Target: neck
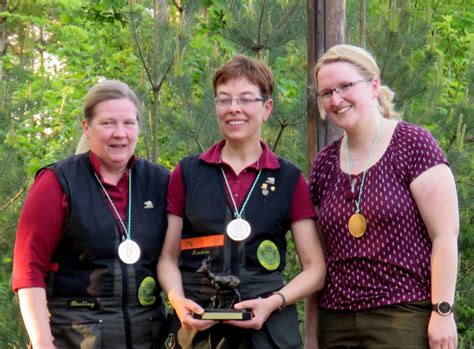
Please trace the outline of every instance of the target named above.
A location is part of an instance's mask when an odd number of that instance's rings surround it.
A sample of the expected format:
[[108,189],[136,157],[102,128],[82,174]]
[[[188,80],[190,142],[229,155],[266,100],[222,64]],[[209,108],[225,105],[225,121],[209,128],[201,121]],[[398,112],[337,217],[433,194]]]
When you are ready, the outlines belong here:
[[237,174],[250,165],[256,162],[260,157],[263,151],[262,147],[259,141],[255,143],[246,143],[238,144],[226,141],[221,153],[222,160],[226,163],[230,165]]
[[104,181],[109,184],[116,185],[122,177],[124,173],[127,169],[126,166],[121,168],[113,169],[106,168],[105,166],[101,165],[100,170],[101,175]]
[[369,118],[366,122],[360,123],[355,127],[349,130],[346,130],[346,135],[349,148],[351,152],[366,152],[371,148],[379,127],[383,117],[379,114],[376,116]]

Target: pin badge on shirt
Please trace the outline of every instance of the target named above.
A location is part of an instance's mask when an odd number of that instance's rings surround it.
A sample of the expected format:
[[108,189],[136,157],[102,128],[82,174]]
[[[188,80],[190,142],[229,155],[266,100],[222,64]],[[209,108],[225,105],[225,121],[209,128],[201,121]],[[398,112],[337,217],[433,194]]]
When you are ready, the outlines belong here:
[[276,189],[275,182],[275,178],[273,177],[267,177],[267,178],[264,183],[263,182],[260,188],[262,189],[262,195],[267,196],[270,192],[270,191],[274,192]]
[[144,203],[144,208],[147,209],[152,209],[154,207],[152,201],[147,201],[145,202]]

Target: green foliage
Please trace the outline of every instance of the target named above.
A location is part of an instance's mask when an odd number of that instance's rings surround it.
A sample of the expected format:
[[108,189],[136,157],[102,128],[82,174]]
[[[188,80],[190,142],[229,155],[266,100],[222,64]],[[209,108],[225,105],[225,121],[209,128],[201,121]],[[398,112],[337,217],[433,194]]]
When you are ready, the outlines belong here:
[[[182,157],[204,150],[221,137],[216,127],[211,80],[215,70],[236,53],[244,53],[264,59],[271,67],[277,81],[272,117],[263,129],[263,137],[278,154],[300,165],[306,174],[306,80],[305,1],[232,0],[168,1],[168,7],[153,8],[154,0],[141,1],[31,0],[16,2],[11,0],[4,15],[9,43],[6,53],[1,57],[0,97],[0,316],[5,319],[18,314],[17,302],[10,289],[12,249],[21,203],[37,169],[73,153],[80,133],[81,101],[88,88],[102,78],[125,80],[135,91],[144,104],[140,140],[137,151],[140,156],[156,160],[172,169]],[[381,0],[367,2],[367,47],[376,57],[381,68],[383,82],[396,92],[396,104],[406,120],[425,126],[432,132],[448,156],[458,187],[461,226],[459,278],[456,297],[456,312],[461,348],[467,348],[474,343],[474,296],[473,291],[474,269],[473,179],[474,79],[474,9],[470,1]],[[0,326],[0,348],[25,347],[25,336],[21,321],[1,321]],[[359,0],[347,0],[347,42],[357,44],[359,40]],[[286,277],[290,278],[298,272],[298,261],[290,238]],[[299,312],[302,320],[303,309],[300,303]]]

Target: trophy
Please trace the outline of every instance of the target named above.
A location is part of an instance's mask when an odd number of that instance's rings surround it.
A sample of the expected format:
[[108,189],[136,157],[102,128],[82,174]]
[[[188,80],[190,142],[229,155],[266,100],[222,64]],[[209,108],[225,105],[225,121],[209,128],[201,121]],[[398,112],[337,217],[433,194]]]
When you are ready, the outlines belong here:
[[201,266],[197,271],[197,273],[201,273],[209,280],[210,284],[215,291],[215,293],[211,298],[211,308],[206,308],[203,314],[193,314],[194,318],[205,320],[249,320],[252,316],[251,312],[247,310],[234,309],[233,305],[241,301],[241,296],[237,288],[240,284],[240,280],[238,277],[231,275],[216,275],[211,272],[211,268],[210,256],[207,256],[202,262]]

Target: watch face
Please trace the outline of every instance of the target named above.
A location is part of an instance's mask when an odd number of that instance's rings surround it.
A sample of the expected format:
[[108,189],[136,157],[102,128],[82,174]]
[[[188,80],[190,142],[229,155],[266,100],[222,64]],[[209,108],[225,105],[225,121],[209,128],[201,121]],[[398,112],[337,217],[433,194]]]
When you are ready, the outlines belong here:
[[450,313],[452,309],[452,307],[450,303],[443,301],[438,304],[438,312],[443,315],[446,315]]

